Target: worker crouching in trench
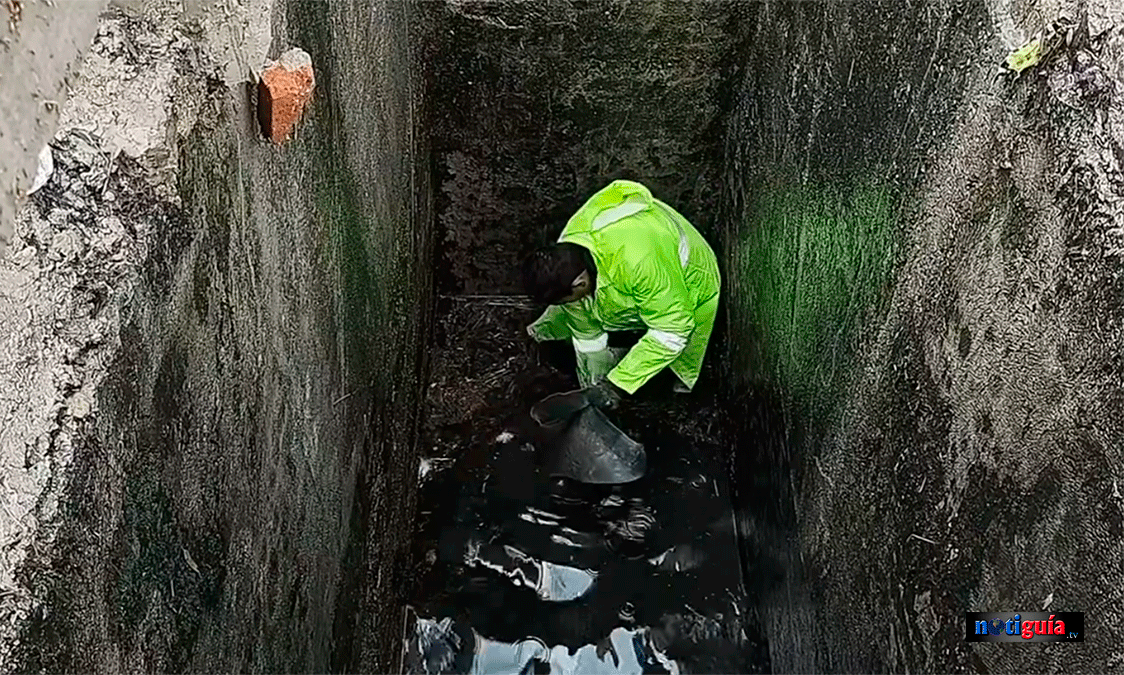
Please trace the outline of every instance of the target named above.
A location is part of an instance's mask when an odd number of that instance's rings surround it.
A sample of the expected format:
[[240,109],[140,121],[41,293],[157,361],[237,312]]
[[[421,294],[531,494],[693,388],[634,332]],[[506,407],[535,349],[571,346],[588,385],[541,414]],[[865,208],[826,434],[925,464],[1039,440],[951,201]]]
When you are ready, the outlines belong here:
[[[690,393],[698,379],[717,314],[721,277],[715,253],[699,232],[677,211],[654,197],[644,185],[619,179],[592,196],[569,220],[556,243],[536,251],[524,263],[523,275],[527,292],[535,302],[550,306],[526,331],[537,341],[570,340],[575,352],[582,397],[596,407],[613,408],[667,367],[677,376],[676,391]],[[645,330],[639,341],[627,351],[609,346],[609,332]]]
[[[493,675],[536,672],[630,675],[677,672],[677,665],[663,654],[674,632],[664,621],[658,626],[633,614],[651,589],[673,587],[675,579],[704,562],[699,543],[663,538],[652,511],[634,491],[644,468],[619,480],[598,480],[589,485],[555,476],[547,505],[518,504],[498,493],[478,495],[479,507],[499,518],[485,535],[477,525],[444,534],[439,555],[465,573],[468,581],[479,578],[482,597],[493,595],[499,606],[485,600],[461,603],[465,607],[488,612],[492,630],[513,641],[488,639],[463,625],[459,635],[450,625],[420,622],[416,651],[424,672],[465,672]],[[526,329],[537,342],[568,341],[573,346],[579,390],[556,394],[554,407],[538,405],[530,416],[544,425],[543,410],[553,411],[555,421],[571,421],[586,408],[612,409],[667,368],[676,376],[675,391],[688,394],[696,385],[715,323],[721,281],[716,256],[701,234],[681,215],[637,182],[618,180],[596,193],[570,218],[556,242],[533,253],[524,263],[523,274],[528,295],[548,309]],[[609,636],[596,645],[547,645],[536,638],[523,639],[540,615],[563,617],[568,613],[593,613],[582,622],[608,630]],[[473,570],[490,570],[531,591],[541,601],[560,604],[557,612],[513,611],[515,598],[505,593],[491,593],[488,577],[475,577]],[[644,332],[637,342],[627,350],[609,345],[609,333]],[[534,448],[513,438],[511,451],[518,460],[515,446]],[[510,615],[515,625],[501,626],[503,615]],[[639,619],[649,627],[629,629]],[[493,518],[471,518],[482,525]]]
[[[555,421],[571,418],[586,405],[611,410],[667,368],[676,376],[675,391],[689,394],[698,380],[717,315],[721,281],[715,253],[695,227],[669,205],[655,198],[648,188],[634,181],[616,180],[592,196],[568,220],[556,242],[533,253],[522,265],[525,289],[535,302],[549,306],[526,330],[538,342],[569,341],[573,346],[579,390],[548,397],[531,414],[541,423],[552,415]],[[654,523],[649,510],[636,498],[627,499],[627,489],[604,498],[603,505],[623,496],[630,507],[607,538],[618,545],[618,553],[640,552]],[[556,478],[553,491],[555,507],[581,509],[591,501],[566,478]],[[611,346],[608,335],[644,331],[639,340],[628,349]],[[591,482],[634,482],[637,476],[623,473],[620,481],[609,479]],[[583,451],[591,462],[601,461],[595,452]],[[628,468],[645,470],[638,464]]]

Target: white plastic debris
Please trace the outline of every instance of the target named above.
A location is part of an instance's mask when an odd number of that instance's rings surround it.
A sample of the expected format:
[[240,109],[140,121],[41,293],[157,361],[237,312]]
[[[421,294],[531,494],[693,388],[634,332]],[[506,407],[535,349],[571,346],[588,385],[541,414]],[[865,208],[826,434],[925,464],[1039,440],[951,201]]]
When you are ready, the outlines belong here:
[[418,476],[419,482],[424,481],[433,471],[440,471],[451,465],[453,461],[452,458],[433,457],[435,458],[423,458],[419,461]]
[[33,194],[43,187],[49,180],[54,171],[53,158],[52,152],[49,144],[46,144],[39,154],[38,160],[39,162],[35,178],[28,194]]
[[556,602],[565,602],[577,599],[585,594],[592,586],[596,578],[596,573],[582,569],[541,560],[539,569],[540,573],[539,581],[535,589],[540,598],[547,601]]

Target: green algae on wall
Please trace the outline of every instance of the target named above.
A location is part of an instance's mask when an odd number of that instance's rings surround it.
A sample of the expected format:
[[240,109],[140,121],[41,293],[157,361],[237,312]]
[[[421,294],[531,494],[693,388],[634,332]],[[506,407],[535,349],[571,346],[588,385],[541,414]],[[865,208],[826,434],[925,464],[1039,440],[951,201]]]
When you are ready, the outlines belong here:
[[798,404],[818,408],[835,397],[863,324],[882,307],[897,251],[895,205],[890,190],[873,182],[848,186],[808,186],[766,189],[758,194],[740,238],[731,245],[733,273],[741,277],[742,288],[730,299],[735,325],[748,326],[757,337],[757,378],[778,386]]

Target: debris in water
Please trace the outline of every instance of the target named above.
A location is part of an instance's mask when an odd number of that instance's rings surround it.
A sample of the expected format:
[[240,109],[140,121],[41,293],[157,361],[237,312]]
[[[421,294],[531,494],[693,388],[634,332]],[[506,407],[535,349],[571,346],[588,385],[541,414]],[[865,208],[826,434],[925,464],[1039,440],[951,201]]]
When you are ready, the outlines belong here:
[[520,514],[519,518],[528,522],[543,525],[556,525],[560,524],[560,518],[556,515],[530,506],[526,511]]
[[592,587],[597,574],[581,569],[543,561],[540,564],[540,576],[538,586],[534,589],[541,599],[554,602],[563,602],[576,599],[584,595]]
[[608,675],[638,675],[642,673],[664,671],[677,675],[680,671],[677,663],[666,656],[655,646],[651,629],[630,630],[618,627],[611,632],[608,638],[595,645],[588,645],[580,648],[571,656],[569,650],[561,646],[557,646],[550,650],[549,662],[551,675],[581,675],[595,673],[604,673]]
[[1053,602],[1053,593],[1051,592],[1046,597],[1043,604],[1042,609],[1044,612]]
[[618,616],[622,622],[627,623],[625,624],[632,623],[635,619],[635,606],[630,602],[626,602],[618,612]]
[[263,134],[279,145],[289,140],[311,98],[315,85],[315,81],[310,54],[298,48],[293,48],[283,54],[278,60],[265,64],[259,84],[258,114]]
[[416,655],[420,661],[420,670],[427,675],[434,675],[451,671],[458,653],[463,646],[461,637],[453,630],[453,621],[448,617],[438,622],[418,617],[416,623],[413,644],[413,653],[408,656]]
[[514,434],[509,431],[503,431],[496,437],[495,442],[498,443],[506,443],[510,441],[514,438]]
[[612,494],[604,499],[601,504],[605,508],[614,508],[623,506],[624,500],[619,494]]
[[424,481],[431,472],[435,471],[439,471],[451,464],[453,460],[450,458],[422,458],[419,462],[418,476],[419,482]]
[[[676,675],[680,672],[678,664],[657,649],[656,629],[644,628],[633,630],[617,627],[606,638],[595,644],[584,645],[572,653],[567,647],[560,645],[550,648],[540,639],[531,637],[515,642],[505,642],[486,638],[467,627],[457,625],[449,617],[439,621],[417,618],[414,636],[408,640],[407,655],[414,667],[408,670],[429,675],[453,672],[469,672],[481,675],[500,675],[535,672],[540,667],[554,675],[584,675],[594,673],[609,675],[638,675],[642,673],[665,671]],[[471,664],[462,662],[471,658]]]
[[[658,556],[648,560],[649,564],[669,572],[686,572],[700,567],[706,560],[706,556],[689,544],[677,544]],[[728,588],[727,593],[733,597]]]
[[555,533],[550,536],[551,541],[558,544],[574,548],[594,548],[597,544],[597,540],[596,536],[589,533],[583,533],[567,528],[563,527],[561,533]]
[[610,534],[620,537],[626,541],[641,542],[645,540],[648,534],[656,525],[655,517],[651,509],[642,505],[633,505],[625,519],[609,523],[607,530]]

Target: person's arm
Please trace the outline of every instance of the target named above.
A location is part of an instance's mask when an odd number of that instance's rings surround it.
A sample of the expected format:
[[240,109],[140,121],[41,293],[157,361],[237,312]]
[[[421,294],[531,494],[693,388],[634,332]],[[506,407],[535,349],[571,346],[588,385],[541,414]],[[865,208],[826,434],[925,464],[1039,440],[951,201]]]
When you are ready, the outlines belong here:
[[575,351],[577,374],[580,386],[584,388],[595,384],[606,376],[617,362],[608,344],[608,334],[590,312],[585,301],[562,306],[569,318],[569,325],[571,332],[571,338]]
[[641,319],[649,330],[608,375],[608,380],[626,393],[632,394],[655,375],[666,367],[682,353],[695,326],[694,315],[689,292],[677,261],[669,261],[653,254],[641,258],[628,269],[630,291],[636,301]]
[[527,332],[536,342],[567,339],[571,337],[568,313],[560,306],[554,305],[548,307],[538,319],[527,326]]
[[570,339],[575,350],[577,373],[580,386],[585,388],[603,379],[617,362],[616,356],[608,346],[608,335],[584,307],[580,302],[565,305],[551,306],[534,322],[527,327],[528,334],[537,341]]

